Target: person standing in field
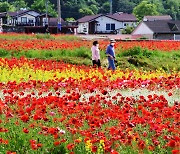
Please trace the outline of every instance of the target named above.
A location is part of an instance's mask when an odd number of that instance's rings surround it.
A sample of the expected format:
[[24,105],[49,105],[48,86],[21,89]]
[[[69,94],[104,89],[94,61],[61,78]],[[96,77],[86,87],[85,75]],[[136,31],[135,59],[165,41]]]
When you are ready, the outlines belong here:
[[94,41],[93,44],[92,48],[91,46],[92,55],[92,59],[93,67],[99,66],[98,67],[100,68],[101,67],[100,56],[99,44],[98,41]]
[[116,62],[115,57],[115,53],[114,46],[116,41],[113,39],[112,40],[111,38],[110,43],[107,48],[106,50],[106,54],[108,59],[108,63],[109,63],[108,69],[112,69],[114,71],[116,69],[115,64],[115,60]]

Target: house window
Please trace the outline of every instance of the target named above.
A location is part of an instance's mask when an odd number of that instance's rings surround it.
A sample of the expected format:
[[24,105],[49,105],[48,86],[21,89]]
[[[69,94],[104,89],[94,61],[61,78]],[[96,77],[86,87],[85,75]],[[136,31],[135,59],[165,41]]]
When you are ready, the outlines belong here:
[[87,28],[83,28],[83,32],[87,32]]
[[111,24],[111,30],[115,30],[115,24]]
[[125,28],[128,24],[126,23],[124,23]]
[[43,18],[43,26],[47,25],[48,23],[48,17],[46,21],[46,18]]
[[112,24],[106,24],[106,30],[110,30],[111,26],[110,25]]
[[34,23],[34,22],[33,18],[31,18],[27,21],[30,23]]
[[106,30],[115,30],[115,24],[106,24]]
[[21,17],[21,22],[23,23],[27,23],[27,17]]

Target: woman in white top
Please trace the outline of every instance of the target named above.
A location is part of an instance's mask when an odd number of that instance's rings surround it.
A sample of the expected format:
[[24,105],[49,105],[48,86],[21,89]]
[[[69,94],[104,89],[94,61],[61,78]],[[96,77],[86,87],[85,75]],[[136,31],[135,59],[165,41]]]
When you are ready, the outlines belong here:
[[99,45],[98,41],[94,41],[93,44],[92,48],[91,46],[92,55],[92,59],[93,67],[96,67],[96,65],[99,67],[101,67],[100,58],[100,54]]

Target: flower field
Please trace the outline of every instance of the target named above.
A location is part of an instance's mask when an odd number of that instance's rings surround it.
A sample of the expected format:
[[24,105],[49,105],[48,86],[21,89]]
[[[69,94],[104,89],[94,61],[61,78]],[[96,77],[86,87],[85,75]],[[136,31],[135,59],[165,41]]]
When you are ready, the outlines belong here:
[[[113,72],[104,68],[99,69],[84,65],[76,65],[56,60],[39,58],[13,57],[6,57],[1,55],[0,62],[0,153],[5,154],[19,154],[23,153],[32,154],[69,154],[105,154],[103,153],[111,154],[144,154],[164,154],[166,153],[179,154],[180,140],[180,128],[179,124],[180,118],[180,71],[175,70],[165,71],[163,69],[146,71],[138,68],[132,70],[128,68],[124,69],[117,67],[117,71]],[[33,49],[38,51],[39,54],[50,50],[55,52],[58,48],[63,48],[67,51],[72,52],[77,52],[76,48],[82,49],[82,46],[90,47],[90,43],[86,41],[82,42],[77,40],[71,41],[65,40],[61,41],[54,36],[55,40],[35,39],[31,36],[21,36],[29,39],[0,39],[0,48],[8,52],[29,52]],[[180,47],[178,42],[139,42],[122,42],[131,48],[138,43],[152,51],[157,48],[166,54],[178,53]],[[104,42],[104,48],[106,43]]]
[[[10,51],[10,50],[17,51],[26,51],[31,49],[38,50],[49,50],[68,49],[73,49],[81,47],[87,47],[87,48],[91,47],[92,43],[92,41],[80,41],[79,39],[73,38],[73,42],[71,37],[69,41],[63,38],[66,36],[53,35],[55,36],[48,37],[48,39],[36,39],[39,37],[35,35],[25,35],[12,34],[12,36],[8,34],[1,34],[0,39],[1,40],[0,45],[0,49],[4,49]],[[175,51],[180,50],[180,42],[178,41],[120,41],[116,43],[116,47],[118,51],[122,51],[127,50],[131,48],[136,47],[146,48],[150,50],[172,51]],[[100,41],[100,46],[102,50],[105,50],[107,46],[108,42],[109,41],[102,41],[104,40]],[[20,39],[16,39],[16,38],[21,36],[22,38]]]

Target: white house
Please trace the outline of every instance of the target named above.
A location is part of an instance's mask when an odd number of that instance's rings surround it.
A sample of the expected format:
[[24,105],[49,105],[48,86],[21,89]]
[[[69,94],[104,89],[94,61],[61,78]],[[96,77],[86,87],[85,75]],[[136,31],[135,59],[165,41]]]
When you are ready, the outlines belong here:
[[105,15],[101,14],[97,15],[86,16],[78,20],[78,27],[77,32],[80,33],[90,34],[99,33],[119,33],[128,26],[130,26],[135,27],[136,25],[137,20],[135,16],[131,14],[123,13],[116,13],[114,14],[109,14]]
[[168,40],[180,40],[180,20],[175,21],[171,20],[156,20],[154,21],[142,21],[136,28],[132,33],[132,35],[138,35],[146,37],[150,39]]
[[35,25],[37,17],[40,15],[38,12],[32,11],[28,11],[24,13],[17,16],[17,21],[16,19],[17,23],[29,24],[34,25]]
[[8,12],[0,13],[0,18],[3,22],[3,26],[5,24],[14,26],[19,25],[31,25],[31,26],[35,25],[36,21],[37,23],[37,17],[41,14],[37,12],[32,10],[18,10],[20,11],[12,12]]

